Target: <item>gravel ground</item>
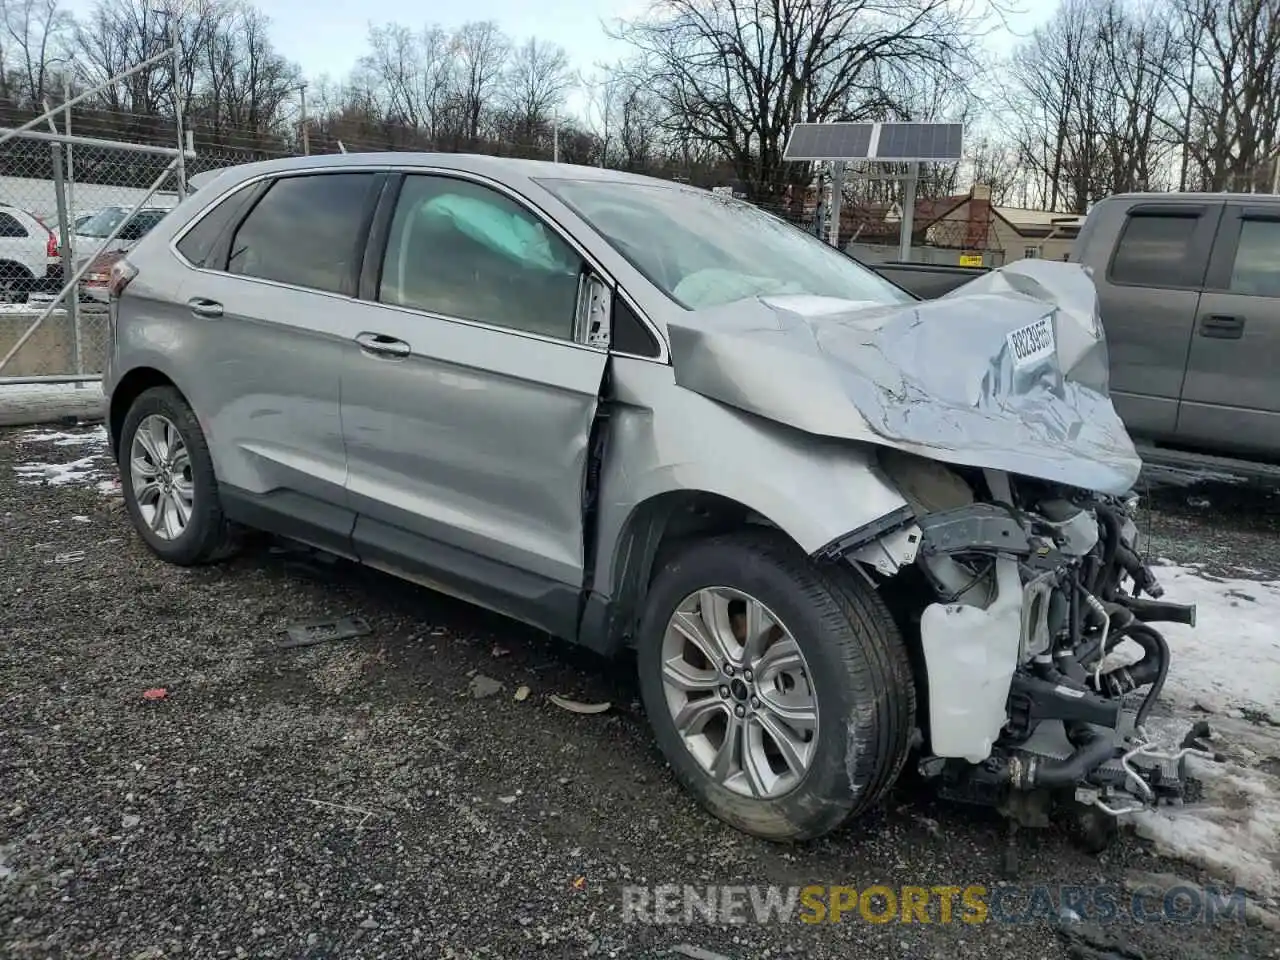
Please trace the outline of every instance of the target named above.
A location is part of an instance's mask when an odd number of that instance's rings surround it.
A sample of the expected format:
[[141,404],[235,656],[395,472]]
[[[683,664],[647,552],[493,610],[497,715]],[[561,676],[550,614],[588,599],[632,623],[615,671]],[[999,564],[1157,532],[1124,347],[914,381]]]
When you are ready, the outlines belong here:
[[[885,809],[823,841],[785,849],[746,838],[707,816],[676,786],[648,735],[628,662],[608,663],[426,591],[344,565],[316,564],[264,543],[225,566],[188,571],[160,564],[142,547],[116,500],[86,484],[20,484],[13,468],[25,462],[68,463],[86,450],[17,440],[0,431],[0,957],[658,957],[686,944],[735,960],[788,955],[822,958],[1078,957],[1047,921],[1026,924],[648,925],[621,922],[623,883],[998,885],[1001,822],[985,812],[939,802],[917,785],[904,782]],[[1257,503],[1223,521],[1174,491],[1151,518],[1153,550],[1181,562],[1210,558],[1280,574],[1274,515],[1257,522]],[[1194,884],[1210,879],[1152,853],[1128,834],[1098,858],[1077,851],[1061,828],[1024,835],[1022,885],[1122,885],[1132,870],[1173,873]],[[1097,957],[1218,958],[1280,956],[1275,932],[1231,922],[1215,924],[1118,923],[1108,929],[1142,952]],[[372,627],[367,637],[293,650],[272,649],[272,641],[290,622],[357,614]],[[577,716],[548,702],[549,693],[615,705],[605,715]],[[503,685],[492,696],[477,696],[485,677]],[[168,696],[149,702],[141,694],[159,686]]]

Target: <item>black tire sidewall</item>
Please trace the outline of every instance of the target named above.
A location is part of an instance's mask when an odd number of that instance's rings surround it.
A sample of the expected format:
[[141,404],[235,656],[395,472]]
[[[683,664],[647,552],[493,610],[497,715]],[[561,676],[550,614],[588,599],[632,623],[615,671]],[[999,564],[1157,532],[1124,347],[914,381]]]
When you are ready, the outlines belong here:
[[[875,679],[879,673],[857,643],[850,643],[848,618],[833,619],[830,606],[836,593],[797,549],[781,564],[769,553],[751,549],[750,540],[728,537],[697,542],[672,559],[655,579],[648,594],[637,641],[637,660],[642,697],[656,740],[680,782],[716,816],[753,835],[776,840],[801,840],[821,836],[840,825],[879,791],[879,765],[858,757],[861,750],[875,749],[889,720],[888,692]],[[735,793],[710,779],[683,743],[666,704],[661,673],[661,646],[666,626],[676,606],[696,589],[715,585],[740,590],[758,599],[773,611],[791,631],[807,662],[819,704],[818,750],[803,779],[792,791],[774,800],[754,800]]]
[[[223,520],[214,470],[203,433],[190,406],[174,388],[156,387],[144,392],[134,401],[124,420],[119,441],[119,471],[126,508],[139,534],[150,549],[164,560],[181,566],[202,562],[222,539]],[[138,509],[129,465],[133,440],[139,425],[147,417],[156,414],[163,416],[177,428],[190,457],[195,503],[188,526],[178,538],[168,540],[158,537],[149,527]]]
[[23,304],[28,302],[35,283],[34,275],[28,272],[21,266],[12,265],[0,271],[0,288],[5,291],[5,302],[16,304]]

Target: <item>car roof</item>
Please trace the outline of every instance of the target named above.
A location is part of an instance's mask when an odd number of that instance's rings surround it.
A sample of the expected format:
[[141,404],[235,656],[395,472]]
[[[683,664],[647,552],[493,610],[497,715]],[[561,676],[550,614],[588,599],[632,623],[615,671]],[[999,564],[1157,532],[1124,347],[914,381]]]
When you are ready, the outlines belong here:
[[[271,159],[225,168],[221,173],[233,170],[238,172],[237,180],[264,174],[321,170],[336,170],[374,166],[417,167],[460,171],[485,176],[504,182],[517,180],[556,179],[589,180],[603,182],[629,183],[675,189],[684,185],[669,181],[600,167],[476,154],[412,152],[371,152],[317,155]],[[201,186],[208,181],[201,173]]]

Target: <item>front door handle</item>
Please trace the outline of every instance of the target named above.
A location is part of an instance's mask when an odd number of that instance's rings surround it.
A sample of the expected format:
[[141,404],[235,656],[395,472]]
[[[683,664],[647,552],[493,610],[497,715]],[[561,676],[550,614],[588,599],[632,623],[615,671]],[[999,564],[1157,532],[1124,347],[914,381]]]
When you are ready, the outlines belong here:
[[367,332],[356,335],[355,340],[364,352],[381,357],[394,358],[401,358],[409,356],[412,348],[407,342],[387,335]]
[[188,305],[192,313],[196,316],[204,318],[218,318],[223,316],[224,309],[222,304],[206,298],[197,297],[189,300]]
[[1238,339],[1242,337],[1245,321],[1243,317],[1219,315],[1206,315],[1201,318],[1199,335],[1210,338],[1231,339]]

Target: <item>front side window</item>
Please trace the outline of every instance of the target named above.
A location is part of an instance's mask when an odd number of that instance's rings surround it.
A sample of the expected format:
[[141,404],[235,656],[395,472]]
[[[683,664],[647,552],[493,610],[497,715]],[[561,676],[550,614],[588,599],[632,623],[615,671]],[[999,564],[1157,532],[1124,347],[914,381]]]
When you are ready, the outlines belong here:
[[356,268],[363,245],[362,233],[376,178],[372,173],[337,173],[282,177],[272,184],[237,229],[231,243],[227,272],[328,292],[354,294]]
[[1257,296],[1280,297],[1280,221],[1246,219],[1241,222],[1241,228],[1229,288],[1231,292]]
[[560,339],[573,340],[582,260],[560,237],[523,206],[491,188],[465,180],[429,175],[406,176],[391,224],[379,285],[379,301],[450,317],[481,322]]
[[580,215],[597,233],[673,301],[692,311],[757,296],[803,294],[881,304],[912,303],[911,296],[819,239],[747,203],[692,187],[607,180],[540,180],[541,184]]

